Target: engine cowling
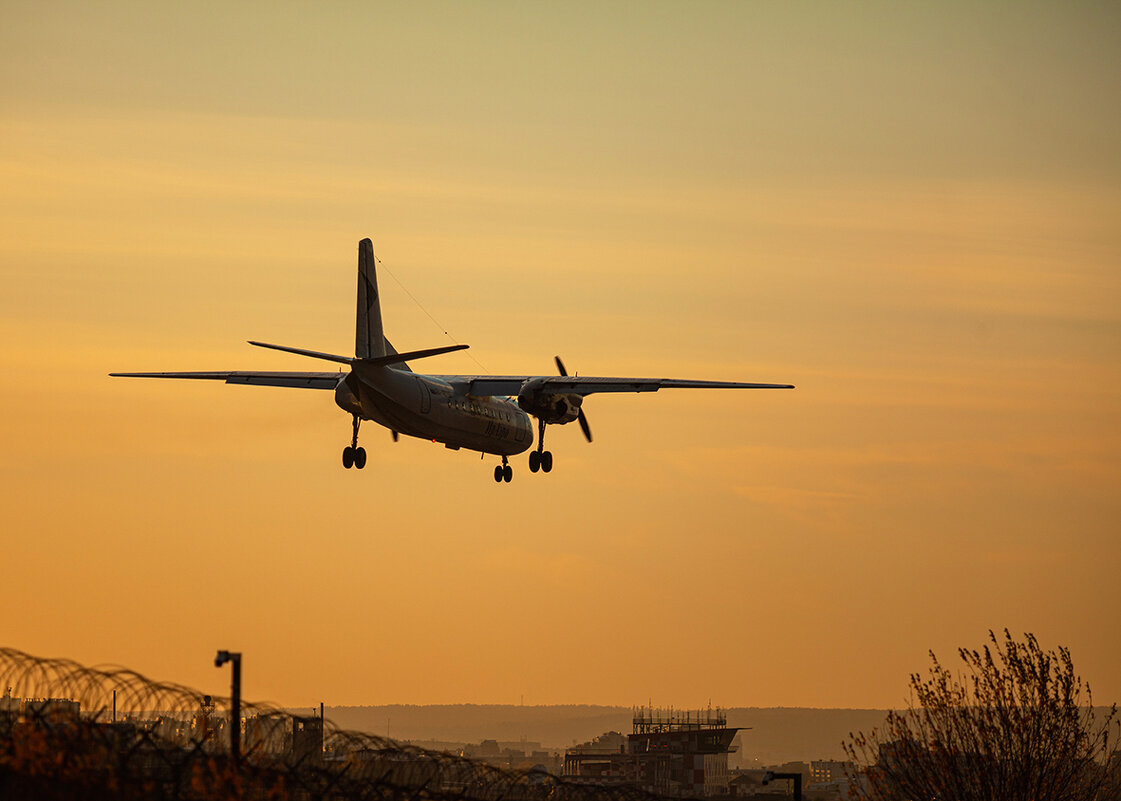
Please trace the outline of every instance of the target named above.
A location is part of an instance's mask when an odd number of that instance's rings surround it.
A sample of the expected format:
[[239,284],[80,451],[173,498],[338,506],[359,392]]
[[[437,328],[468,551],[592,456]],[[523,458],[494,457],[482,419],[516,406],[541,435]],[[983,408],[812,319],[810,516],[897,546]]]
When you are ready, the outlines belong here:
[[548,424],[564,424],[572,422],[578,418],[583,399],[581,395],[545,391],[546,379],[538,378],[527,381],[522,385],[517,399],[520,408]]
[[361,415],[363,414],[363,407],[359,382],[352,375],[339,382],[335,389],[335,403],[347,413]]

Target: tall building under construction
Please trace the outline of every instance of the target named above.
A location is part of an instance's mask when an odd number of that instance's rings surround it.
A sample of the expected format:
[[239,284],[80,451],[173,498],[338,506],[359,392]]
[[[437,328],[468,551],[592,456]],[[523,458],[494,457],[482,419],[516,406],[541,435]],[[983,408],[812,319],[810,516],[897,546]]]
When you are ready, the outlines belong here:
[[728,788],[728,754],[733,751],[732,741],[739,728],[728,728],[726,715],[719,710],[683,711],[640,708],[634,711],[632,732],[618,751],[574,749],[566,753],[563,773],[567,777],[605,784],[632,784],[661,795],[695,796],[725,794]]

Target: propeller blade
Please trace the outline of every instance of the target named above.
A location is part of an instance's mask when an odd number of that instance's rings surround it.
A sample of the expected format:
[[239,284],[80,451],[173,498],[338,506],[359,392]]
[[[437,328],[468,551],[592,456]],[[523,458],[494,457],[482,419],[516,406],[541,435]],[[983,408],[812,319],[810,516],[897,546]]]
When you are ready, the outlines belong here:
[[578,421],[585,437],[588,442],[592,442],[592,436],[588,422],[583,410],[581,409],[578,415]]
[[[581,409],[578,414],[578,421],[585,437],[588,442],[592,442],[592,436],[588,422],[583,410]],[[560,375],[564,377],[569,376],[564,364],[559,356],[554,356],[555,362]]]

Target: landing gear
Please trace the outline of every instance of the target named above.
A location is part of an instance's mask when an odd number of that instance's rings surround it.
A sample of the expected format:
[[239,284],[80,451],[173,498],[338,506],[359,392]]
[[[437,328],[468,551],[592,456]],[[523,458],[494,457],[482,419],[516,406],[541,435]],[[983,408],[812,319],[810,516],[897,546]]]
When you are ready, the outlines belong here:
[[352,443],[343,450],[342,459],[344,468],[349,469],[353,466],[357,469],[363,469],[366,464],[367,456],[365,449],[357,445],[358,433],[360,421],[357,415],[353,415],[353,426]]
[[343,450],[342,459],[344,468],[348,469],[353,466],[357,469],[363,469],[367,461],[367,455],[364,447],[354,447],[348,446]]
[[494,476],[496,483],[507,483],[511,482],[513,473],[511,465],[509,465],[507,456],[502,456],[502,464],[495,467]]
[[540,470],[546,473],[551,471],[553,464],[553,458],[550,451],[535,451],[530,451],[529,458],[529,468],[531,472],[535,473]]
[[553,464],[553,457],[550,451],[543,450],[543,445],[545,429],[545,421],[538,419],[538,445],[537,450],[529,452],[529,468],[532,473],[536,473],[540,470],[546,473],[551,471]]

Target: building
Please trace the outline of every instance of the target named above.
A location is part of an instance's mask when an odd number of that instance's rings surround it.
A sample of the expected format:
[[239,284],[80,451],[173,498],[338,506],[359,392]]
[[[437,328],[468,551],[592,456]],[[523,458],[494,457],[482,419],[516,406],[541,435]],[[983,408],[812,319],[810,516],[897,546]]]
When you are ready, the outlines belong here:
[[27,718],[51,722],[62,720],[78,720],[80,715],[80,703],[76,700],[56,698],[34,699],[28,698],[23,701],[23,715]]
[[562,775],[603,784],[633,784],[656,794],[685,796],[722,795],[728,793],[728,754],[733,750],[732,741],[739,729],[727,727],[726,716],[718,710],[676,712],[641,708],[633,716],[633,731],[618,751],[595,750],[584,747],[567,751]]
[[287,731],[288,721],[283,715],[258,715],[245,718],[244,723],[244,736],[242,742],[243,754],[280,754],[284,749],[288,735]]
[[303,717],[295,715],[292,719],[292,735],[290,753],[293,757],[301,759],[306,758],[321,759],[323,754],[324,734],[323,717],[311,716]]
[[23,699],[11,696],[11,688],[7,688],[5,694],[0,697],[0,715],[15,718],[20,714],[22,706]]
[[729,780],[729,786],[728,795],[733,796],[752,796],[760,792],[763,787],[764,770],[752,770],[738,770]]
[[819,760],[810,762],[809,770],[811,783],[824,783],[841,781],[855,775],[856,771],[854,763],[846,761]]

